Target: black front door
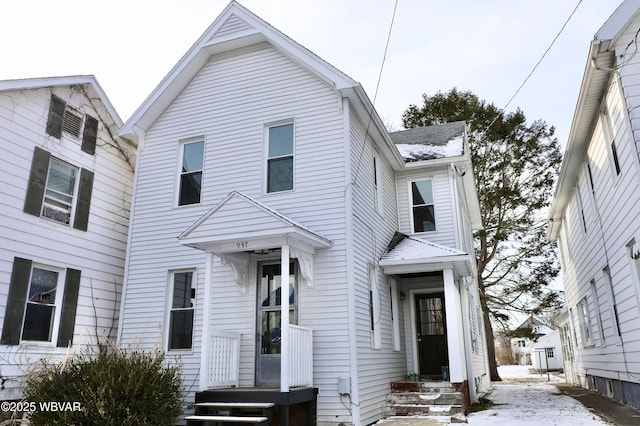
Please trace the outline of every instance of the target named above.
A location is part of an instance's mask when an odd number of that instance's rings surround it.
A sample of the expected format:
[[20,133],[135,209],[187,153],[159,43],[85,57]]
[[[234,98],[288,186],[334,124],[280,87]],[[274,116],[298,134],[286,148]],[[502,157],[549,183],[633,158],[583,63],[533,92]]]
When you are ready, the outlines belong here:
[[446,333],[446,324],[444,300],[444,293],[435,293],[433,294],[420,294],[415,296],[416,310],[419,369],[419,373],[421,377],[431,379],[448,379],[443,377],[443,367],[448,367],[448,357]]

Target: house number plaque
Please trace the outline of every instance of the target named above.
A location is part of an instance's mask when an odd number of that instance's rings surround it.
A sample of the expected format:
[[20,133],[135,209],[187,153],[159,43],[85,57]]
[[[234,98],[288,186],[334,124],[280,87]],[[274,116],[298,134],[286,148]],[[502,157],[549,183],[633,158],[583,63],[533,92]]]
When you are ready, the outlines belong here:
[[244,249],[248,248],[248,241],[239,241],[236,243],[237,249]]

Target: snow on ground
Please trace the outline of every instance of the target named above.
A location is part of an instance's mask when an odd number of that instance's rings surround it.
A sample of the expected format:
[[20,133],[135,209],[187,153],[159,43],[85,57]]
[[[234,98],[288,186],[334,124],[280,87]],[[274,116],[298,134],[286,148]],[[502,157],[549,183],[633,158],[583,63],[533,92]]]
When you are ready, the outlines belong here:
[[563,383],[565,377],[553,374],[532,374],[528,371],[532,366],[500,366],[499,373],[504,382],[492,382],[492,390],[485,397],[493,402],[493,406],[483,411],[472,413],[468,416],[468,425],[473,426],[548,426],[553,425],[564,426],[592,426],[611,425],[588,410],[579,402],[568,396],[562,395],[552,383]]

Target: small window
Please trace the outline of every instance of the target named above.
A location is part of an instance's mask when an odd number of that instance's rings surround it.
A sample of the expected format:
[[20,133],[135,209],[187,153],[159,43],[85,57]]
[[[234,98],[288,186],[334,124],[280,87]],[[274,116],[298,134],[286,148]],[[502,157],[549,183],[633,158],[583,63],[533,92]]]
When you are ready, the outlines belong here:
[[434,231],[436,230],[432,185],[432,180],[423,180],[411,182],[412,206],[413,230],[416,233]]
[[613,177],[620,175],[621,171],[621,167],[618,154],[618,147],[616,143],[616,136],[611,119],[610,112],[606,105],[603,105],[601,109],[601,115],[603,130],[605,138],[609,143],[609,148],[610,158],[612,170],[616,175]]
[[549,358],[554,358],[554,348],[545,348],[546,356],[546,358],[551,359]]
[[382,182],[380,170],[379,162],[376,155],[374,155],[373,160],[373,174],[374,196],[374,205],[377,212],[382,215],[383,213],[383,205],[384,207],[383,199]]
[[615,140],[614,139],[611,143],[611,151],[615,170],[617,175],[621,174],[621,169],[616,146]]
[[48,171],[42,213],[43,217],[69,225],[71,222],[71,216],[74,204],[74,197],[78,174],[77,168],[55,158],[51,158]]
[[171,303],[169,323],[169,330],[168,347],[170,350],[181,349],[190,349],[192,345],[195,298],[195,292],[194,271],[185,271],[171,273]]
[[294,151],[293,124],[285,124],[287,125],[276,126],[268,128],[268,147],[267,170],[267,191],[268,193],[292,190],[293,186]]
[[371,345],[372,349],[381,349],[381,326],[380,321],[381,317],[380,306],[380,297],[375,266],[371,265],[369,267],[369,282],[370,286],[369,297],[370,322],[371,336]]
[[184,143],[182,146],[182,156],[180,176],[180,184],[178,205],[187,205],[200,203],[201,197],[203,167],[204,149],[204,141],[196,141],[198,142]]

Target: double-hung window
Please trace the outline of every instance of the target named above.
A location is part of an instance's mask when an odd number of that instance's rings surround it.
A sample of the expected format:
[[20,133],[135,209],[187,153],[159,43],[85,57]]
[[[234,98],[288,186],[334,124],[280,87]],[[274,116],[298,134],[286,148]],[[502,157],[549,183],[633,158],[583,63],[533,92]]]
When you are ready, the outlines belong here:
[[52,156],[48,151],[35,147],[23,212],[36,216],[45,218],[84,231],[88,230],[88,225],[94,176],[93,172],[83,168],[81,169]]
[[0,343],[4,345],[17,345],[23,342],[55,343],[59,347],[66,347],[72,343],[73,339],[78,298],[81,275],[81,271],[69,268],[66,269],[36,264],[30,259],[14,258]]
[[200,203],[201,198],[204,152],[204,141],[201,140],[182,144],[178,204],[183,205],[195,204]]
[[435,216],[432,181],[430,180],[411,181],[411,196],[412,206],[411,213],[413,225],[413,232],[415,233],[435,231],[436,227]]
[[292,123],[283,125],[273,126],[268,128],[267,169],[267,193],[293,190],[294,162],[294,127]]
[[169,325],[168,350],[185,349],[192,349],[195,299],[195,283],[194,279],[195,271],[176,271],[171,273],[170,280],[171,303],[169,317]]

